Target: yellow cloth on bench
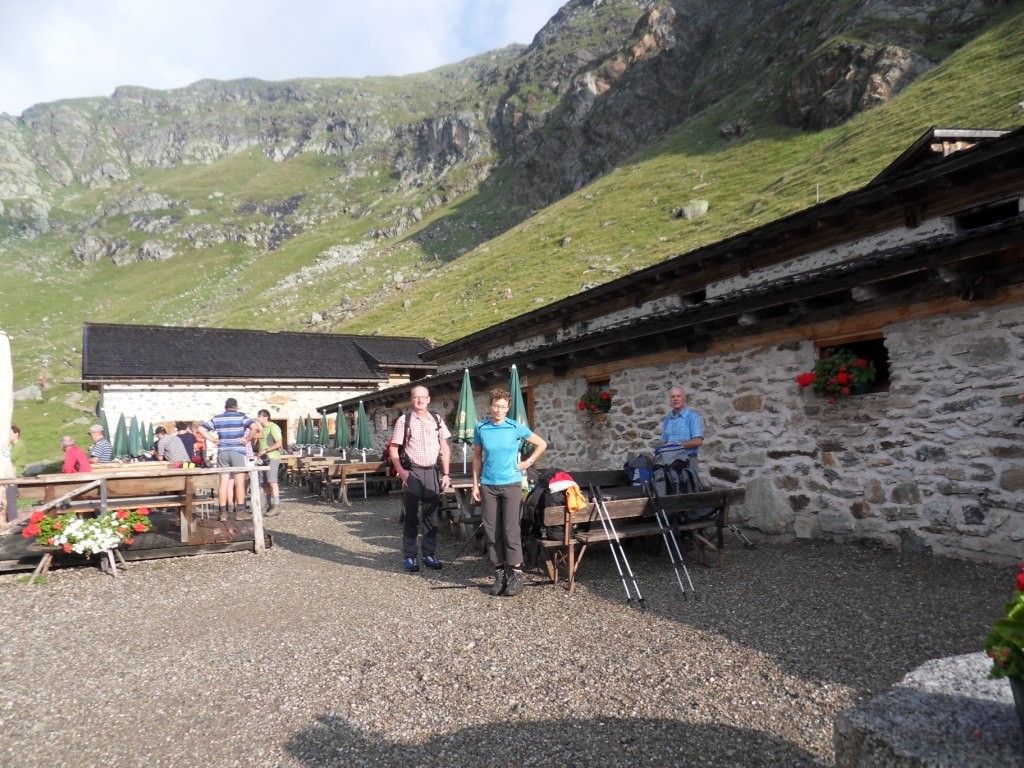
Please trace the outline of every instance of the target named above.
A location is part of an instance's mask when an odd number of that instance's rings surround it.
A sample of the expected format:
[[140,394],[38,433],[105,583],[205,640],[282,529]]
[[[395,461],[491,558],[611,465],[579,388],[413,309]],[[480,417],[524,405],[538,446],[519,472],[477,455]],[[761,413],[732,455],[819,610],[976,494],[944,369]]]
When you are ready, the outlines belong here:
[[564,491],[566,508],[570,513],[574,513],[587,507],[587,502],[578,485],[574,483],[568,486]]

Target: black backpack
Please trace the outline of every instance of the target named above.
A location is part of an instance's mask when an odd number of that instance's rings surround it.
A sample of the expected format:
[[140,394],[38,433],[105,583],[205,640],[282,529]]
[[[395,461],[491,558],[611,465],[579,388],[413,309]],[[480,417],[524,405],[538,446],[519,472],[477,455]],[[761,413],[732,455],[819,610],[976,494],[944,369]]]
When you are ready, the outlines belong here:
[[[566,471],[558,468],[551,468],[537,474],[533,487],[524,502],[521,521],[522,535],[539,536],[542,532],[544,512],[546,508],[565,505],[565,491],[552,492],[548,484],[556,474]],[[562,527],[547,528],[547,538],[561,539],[563,534]]]

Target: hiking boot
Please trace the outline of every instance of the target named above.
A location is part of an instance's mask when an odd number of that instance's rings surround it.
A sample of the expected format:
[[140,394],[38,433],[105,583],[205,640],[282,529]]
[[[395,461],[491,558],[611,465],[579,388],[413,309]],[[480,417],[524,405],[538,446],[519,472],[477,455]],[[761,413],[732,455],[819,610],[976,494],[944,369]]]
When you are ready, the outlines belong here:
[[411,573],[417,572],[420,570],[416,557],[406,557],[403,562],[403,566],[405,570]]
[[443,568],[443,564],[434,557],[429,555],[423,557],[423,562],[424,566],[430,569],[435,570],[439,570]]
[[521,570],[515,570],[513,569],[508,577],[505,592],[505,596],[514,596],[519,594],[523,588],[523,575]]
[[228,519],[227,511],[221,508],[218,515],[218,521],[223,522],[227,521]]
[[507,577],[504,568],[495,570],[494,582],[489,593],[493,596],[499,596],[505,591],[507,583]]

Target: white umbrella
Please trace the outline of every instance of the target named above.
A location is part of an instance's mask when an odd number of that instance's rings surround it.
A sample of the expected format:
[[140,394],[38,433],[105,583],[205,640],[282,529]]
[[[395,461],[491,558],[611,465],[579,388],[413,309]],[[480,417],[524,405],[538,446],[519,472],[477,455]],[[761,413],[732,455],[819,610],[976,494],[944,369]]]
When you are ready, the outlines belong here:
[[[13,409],[13,371],[10,348],[10,340],[5,332],[0,331],[0,478],[12,478],[16,475],[10,457],[10,432]],[[7,495],[5,486],[0,489],[0,507],[5,506]],[[6,513],[0,520],[6,520]]]

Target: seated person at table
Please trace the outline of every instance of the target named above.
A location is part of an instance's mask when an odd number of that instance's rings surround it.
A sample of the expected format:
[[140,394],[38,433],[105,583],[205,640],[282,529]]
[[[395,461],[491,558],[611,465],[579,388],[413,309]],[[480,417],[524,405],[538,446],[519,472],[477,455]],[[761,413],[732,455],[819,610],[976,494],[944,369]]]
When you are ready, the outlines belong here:
[[107,463],[113,461],[113,449],[112,445],[105,435],[104,428],[98,424],[91,427],[89,431],[89,435],[93,442],[88,454],[90,460],[100,463]]
[[64,460],[62,468],[62,473],[71,473],[90,472],[92,468],[88,457],[81,448],[77,446],[73,437],[65,435],[61,438],[60,442],[61,448],[64,453]]
[[180,438],[177,434],[170,435],[162,425],[156,428],[155,433],[157,440],[155,451],[157,460],[178,463],[188,463],[190,460],[189,454]]

